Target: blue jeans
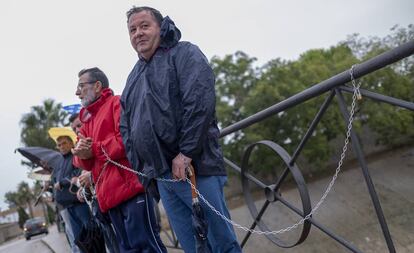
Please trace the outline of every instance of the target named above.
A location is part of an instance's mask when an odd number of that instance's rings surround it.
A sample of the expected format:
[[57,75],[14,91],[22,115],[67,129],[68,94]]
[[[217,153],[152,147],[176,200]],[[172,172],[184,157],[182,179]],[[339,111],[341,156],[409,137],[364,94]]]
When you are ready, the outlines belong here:
[[80,249],[78,247],[75,243],[75,240],[70,221],[69,213],[67,209],[64,209],[60,210],[60,215],[62,218],[65,224],[65,232],[69,241],[72,253],[80,253]]
[[[166,211],[174,231],[181,245],[186,253],[196,253],[195,245],[195,241],[191,218],[192,212],[192,201],[190,185],[186,182],[171,183],[167,182],[157,181],[158,187],[162,202]],[[213,253],[229,253],[242,252],[232,226],[207,207],[204,202],[200,200],[206,218],[208,222],[208,242]],[[204,197],[222,214],[229,218],[230,216],[225,201],[223,189],[224,185],[227,180],[227,176],[199,176],[196,178],[197,188]],[[171,178],[171,173],[164,177],[165,178]]]
[[[74,205],[67,208],[66,209],[68,214],[70,226],[75,240],[80,232],[81,229],[83,225],[86,225],[91,218],[91,213],[89,208],[87,204],[85,203],[80,203]],[[77,249],[77,246],[73,243],[76,247]]]

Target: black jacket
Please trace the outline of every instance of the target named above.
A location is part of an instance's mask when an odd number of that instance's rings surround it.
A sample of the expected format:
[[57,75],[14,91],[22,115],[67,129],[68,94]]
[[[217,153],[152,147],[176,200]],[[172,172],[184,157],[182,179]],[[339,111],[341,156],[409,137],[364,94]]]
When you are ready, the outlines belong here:
[[58,169],[54,169],[52,176],[52,180],[51,180],[53,184],[59,182],[60,186],[61,186],[62,190],[54,190],[54,196],[55,200],[63,209],[72,206],[72,205],[80,203],[76,196],[76,192],[78,188],[74,186],[70,189],[70,179],[81,174],[81,170],[73,166],[72,161],[73,156],[71,152],[67,153],[69,154],[63,155],[63,159]]
[[[215,77],[208,61],[198,47],[188,42],[177,42],[180,38],[179,30],[170,22],[166,31],[161,27],[162,44],[149,61],[139,59],[129,76],[121,98],[122,111],[121,116],[121,132],[126,149],[127,155],[134,169],[142,171],[151,178],[160,176],[171,170],[172,159],[180,152],[193,159],[193,164],[198,175],[226,175],[224,167],[222,152],[218,142],[219,132],[215,115]],[[168,35],[169,42],[163,36],[163,32]]]

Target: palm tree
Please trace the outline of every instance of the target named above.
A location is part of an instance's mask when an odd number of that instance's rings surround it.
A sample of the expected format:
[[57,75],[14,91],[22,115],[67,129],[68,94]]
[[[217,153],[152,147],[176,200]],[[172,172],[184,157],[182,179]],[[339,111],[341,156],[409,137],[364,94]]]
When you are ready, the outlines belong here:
[[18,186],[18,193],[20,196],[21,203],[28,207],[29,209],[30,217],[33,218],[34,216],[33,208],[32,203],[35,198],[35,196],[29,186],[27,182],[22,181]]
[[[38,146],[47,148],[54,149],[56,145],[54,141],[50,138],[48,134],[48,130],[52,127],[63,126],[68,114],[66,111],[62,110],[62,105],[59,103],[55,103],[54,99],[46,99],[41,106],[32,106],[30,112],[23,115],[20,121],[20,125],[22,126],[21,133],[21,142],[26,146]],[[22,164],[29,166],[30,168],[34,168],[35,166],[33,163],[22,161]]]
[[22,227],[24,222],[29,218],[30,218],[27,214],[25,210],[25,206],[29,208],[30,216],[33,217],[33,209],[31,203],[33,199],[33,195],[29,186],[26,182],[22,181],[22,182],[18,184],[18,188],[16,192],[12,191],[7,192],[4,196],[5,198],[5,202],[9,204],[9,207],[16,207],[18,211],[19,219],[19,223],[20,227]]
[[24,145],[29,146],[39,146],[52,149],[56,146],[54,142],[50,137],[49,139],[48,130],[52,127],[63,126],[68,114],[62,109],[62,105],[59,103],[55,103],[54,99],[46,99],[41,106],[31,106],[31,112],[24,114],[20,122],[22,126],[21,135],[21,140]]

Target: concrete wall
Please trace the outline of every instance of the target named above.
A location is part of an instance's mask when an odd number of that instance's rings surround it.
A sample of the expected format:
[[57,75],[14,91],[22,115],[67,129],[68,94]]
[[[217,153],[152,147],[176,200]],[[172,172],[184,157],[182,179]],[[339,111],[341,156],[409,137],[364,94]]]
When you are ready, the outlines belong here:
[[8,223],[4,224],[0,224],[0,243],[2,243],[8,240],[16,237],[22,234],[22,230],[19,228],[18,223]]

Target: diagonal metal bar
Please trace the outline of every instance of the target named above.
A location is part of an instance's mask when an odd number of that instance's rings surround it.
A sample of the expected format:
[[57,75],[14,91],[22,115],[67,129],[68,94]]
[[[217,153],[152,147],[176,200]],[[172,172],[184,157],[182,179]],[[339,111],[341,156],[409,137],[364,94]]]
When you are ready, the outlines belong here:
[[291,166],[293,164],[299,155],[303,148],[306,143],[313,133],[324,114],[331,103],[335,95],[335,91],[331,91],[331,92],[326,98],[308,129],[305,135],[302,139],[300,144],[299,144],[297,149],[295,151],[290,162]]
[[[414,111],[414,103],[392,97],[391,97],[377,93],[371,91],[365,90],[360,88],[360,91],[363,96],[377,101],[382,102],[396,106],[407,109],[413,111]],[[353,89],[347,86],[340,86],[339,89],[346,92],[353,93]]]
[[[394,246],[382,208],[371,177],[365,160],[364,155],[362,150],[357,136],[354,130],[352,128],[351,133],[351,140],[353,149],[361,166],[362,170],[374,207],[388,248],[390,253],[395,253],[396,251]],[[345,121],[345,122],[349,122],[349,114],[347,109],[345,100],[340,90],[336,88],[336,92],[338,100],[339,107]]]
[[[325,227],[318,222],[313,218],[311,216],[308,221],[310,222],[319,229],[326,234],[331,237],[339,243],[350,250],[355,253],[362,253],[361,251],[351,244]],[[287,207],[297,214],[302,217],[304,217],[304,216],[303,212],[291,204],[283,198],[281,196],[277,196],[277,199]]]
[[[268,186],[253,176],[249,173],[244,173],[244,176],[261,188],[263,189],[267,187]],[[239,167],[231,161],[225,158],[224,157],[224,162],[233,169],[240,173],[241,175],[241,168]]]
[[[250,229],[254,229],[259,221],[260,221],[265,211],[270,203],[267,199],[264,204],[258,214],[250,228]],[[252,232],[248,231],[243,240],[241,244],[240,243],[241,248],[243,248],[249,238]]]
[[[280,112],[324,93],[351,80],[348,70],[345,71],[315,85],[276,104],[261,111],[246,118],[223,129],[220,134],[220,137],[222,137],[247,127]],[[414,54],[414,41],[410,41],[396,48],[372,58],[358,65],[354,69],[354,78],[358,78],[400,60],[413,54]]]
[[[329,106],[331,103],[336,93],[332,91],[326,98],[320,108],[314,119],[310,125],[307,131],[294,153],[289,163],[291,166],[294,163],[305,145],[313,133],[318,124]],[[283,172],[279,178],[278,179],[274,186],[274,192],[275,192],[279,189],[282,182],[284,181],[288,174],[289,170],[288,168],[285,168]]]

